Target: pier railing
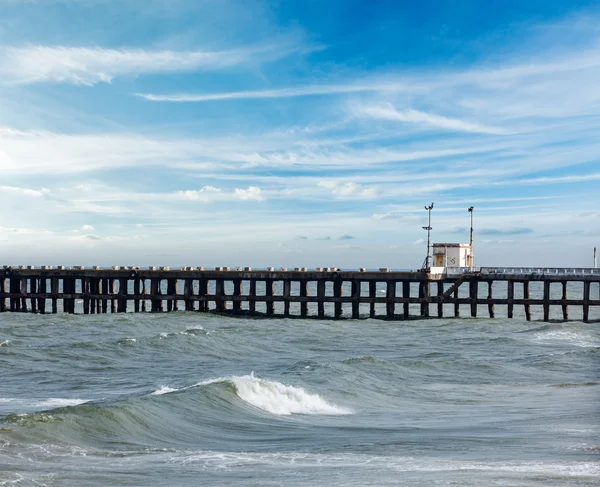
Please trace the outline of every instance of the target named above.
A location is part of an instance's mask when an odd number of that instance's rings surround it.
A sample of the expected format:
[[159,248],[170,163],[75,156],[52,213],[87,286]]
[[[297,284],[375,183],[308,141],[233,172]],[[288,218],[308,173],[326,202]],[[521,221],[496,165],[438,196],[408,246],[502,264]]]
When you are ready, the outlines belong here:
[[524,267],[481,267],[478,270],[481,275],[516,275],[551,276],[574,276],[578,277],[595,276],[600,276],[600,269],[596,268],[574,268]]

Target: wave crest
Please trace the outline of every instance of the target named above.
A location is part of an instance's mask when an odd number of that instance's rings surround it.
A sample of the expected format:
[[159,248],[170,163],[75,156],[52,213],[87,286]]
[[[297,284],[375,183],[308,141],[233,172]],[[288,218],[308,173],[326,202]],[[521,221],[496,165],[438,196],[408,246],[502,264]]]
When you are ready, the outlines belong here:
[[294,414],[315,415],[344,415],[353,414],[351,410],[330,403],[318,395],[306,392],[303,388],[284,384],[274,381],[258,378],[253,373],[249,375],[241,376],[206,381],[197,385],[204,385],[227,382],[233,384],[237,396],[245,402],[266,412],[276,415],[290,415]]

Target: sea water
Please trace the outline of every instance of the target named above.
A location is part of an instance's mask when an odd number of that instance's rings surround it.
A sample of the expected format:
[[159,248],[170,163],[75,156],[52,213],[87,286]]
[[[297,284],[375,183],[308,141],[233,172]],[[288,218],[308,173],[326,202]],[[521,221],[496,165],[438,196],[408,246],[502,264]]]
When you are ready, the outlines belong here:
[[167,314],[45,315],[3,313],[0,317],[0,485],[42,486],[265,485],[280,486],[311,485],[334,486],[423,485],[589,486],[600,485],[600,324],[527,322],[522,319],[440,319],[397,321],[240,318],[182,311]]

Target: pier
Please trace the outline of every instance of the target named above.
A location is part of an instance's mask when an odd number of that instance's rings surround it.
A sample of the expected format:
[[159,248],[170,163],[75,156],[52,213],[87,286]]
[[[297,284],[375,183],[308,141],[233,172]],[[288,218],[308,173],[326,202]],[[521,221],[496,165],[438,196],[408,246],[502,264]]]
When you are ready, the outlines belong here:
[[423,271],[358,270],[344,271],[335,268],[260,270],[220,267],[213,270],[191,267],[173,270],[167,267],[142,269],[137,267],[87,268],[5,266],[0,272],[0,312],[65,313],[102,314],[106,313],[191,311],[308,318],[378,318],[392,320],[405,320],[413,318],[473,317],[484,316],[513,318],[517,314],[528,320],[532,320],[532,309],[542,321],[578,319],[586,322],[599,319],[591,316],[590,312],[600,311],[600,269],[586,268],[469,268]]

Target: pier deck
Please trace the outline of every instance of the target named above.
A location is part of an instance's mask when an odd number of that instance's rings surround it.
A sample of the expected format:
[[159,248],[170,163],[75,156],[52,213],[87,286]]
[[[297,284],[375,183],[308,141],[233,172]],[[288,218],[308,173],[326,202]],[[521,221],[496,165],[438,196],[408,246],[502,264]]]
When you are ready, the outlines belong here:
[[467,316],[496,316],[499,306],[507,312],[502,316],[513,318],[516,309],[522,309],[527,320],[532,319],[532,306],[542,310],[540,318],[549,322],[552,311],[560,310],[559,316],[551,319],[569,320],[569,307],[581,310],[580,316],[583,321],[590,321],[590,309],[597,310],[600,306],[600,269],[564,268],[504,268],[450,269],[442,273],[415,271],[342,271],[337,269],[317,270],[241,270],[184,268],[180,270],[161,269],[143,269],[126,267],[107,269],[21,267],[17,268],[6,267],[0,270],[0,312],[73,313],[93,314],[102,313],[185,311],[258,314],[269,316],[333,318],[380,318],[396,320],[424,317],[458,316],[467,307]]

